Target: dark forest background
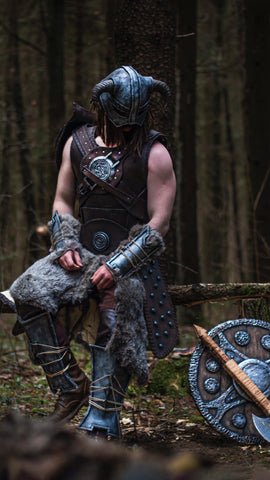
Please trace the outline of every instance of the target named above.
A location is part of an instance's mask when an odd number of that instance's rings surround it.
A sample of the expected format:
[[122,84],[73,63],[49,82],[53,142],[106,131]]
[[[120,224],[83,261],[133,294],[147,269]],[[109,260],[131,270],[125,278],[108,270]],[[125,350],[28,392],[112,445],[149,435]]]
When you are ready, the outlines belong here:
[[0,104],[1,110],[0,133],[0,288],[4,289],[35,259],[47,253],[47,242],[37,232],[37,227],[47,222],[50,217],[57,172],[54,161],[53,146],[58,130],[72,114],[72,101],[78,102],[88,109],[93,85],[119,65],[131,64],[142,73],[166,81],[172,90],[171,102],[166,106],[157,96],[154,111],[155,127],[167,134],[177,177],[178,190],[171,230],[168,239],[168,264],[171,283],[269,282],[270,272],[270,81],[270,2],[265,0],[25,0],[0,0]]

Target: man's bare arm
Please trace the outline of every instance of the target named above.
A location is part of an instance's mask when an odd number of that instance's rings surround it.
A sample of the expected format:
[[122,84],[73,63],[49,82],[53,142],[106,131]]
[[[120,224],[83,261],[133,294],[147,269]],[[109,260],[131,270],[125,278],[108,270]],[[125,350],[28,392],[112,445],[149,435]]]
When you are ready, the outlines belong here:
[[66,213],[73,214],[74,209],[75,197],[75,180],[71,164],[70,153],[70,149],[72,141],[72,136],[67,141],[64,148],[63,152],[62,161],[59,173],[58,178],[55,196],[53,204],[53,213],[57,210],[60,215]]
[[[160,232],[163,237],[166,234],[169,228],[169,224],[176,192],[176,182],[171,158],[166,148],[162,144],[158,143],[151,148],[148,164],[148,177],[147,181],[148,195],[148,201],[149,225]],[[96,271],[91,280],[99,288],[109,288],[113,283],[113,278],[111,273],[105,265],[103,265]]]
[[[73,215],[74,211],[75,195],[75,180],[71,164],[70,153],[70,149],[72,141],[72,136],[67,141],[64,148],[63,153],[61,167],[59,172],[55,197],[53,204],[53,213],[57,210],[60,215],[68,213]],[[82,266],[81,258],[78,251],[74,250],[69,250],[59,258],[59,263],[65,270],[79,270]]]
[[176,181],[171,158],[167,149],[160,143],[155,143],[150,152],[148,163],[148,177],[147,181],[148,203],[149,225],[160,232],[162,236],[165,236],[168,231],[176,192]]

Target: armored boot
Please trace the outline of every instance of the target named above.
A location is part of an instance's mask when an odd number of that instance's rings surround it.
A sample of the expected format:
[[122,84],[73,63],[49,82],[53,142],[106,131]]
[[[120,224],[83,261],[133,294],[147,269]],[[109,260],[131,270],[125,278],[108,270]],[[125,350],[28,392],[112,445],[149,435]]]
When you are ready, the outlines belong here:
[[72,353],[67,345],[61,345],[55,329],[55,323],[53,317],[49,312],[35,308],[29,305],[25,305],[17,304],[17,311],[19,315],[18,320],[27,335],[28,340],[30,357],[34,363],[41,366],[45,373],[50,388],[53,393],[58,393],[58,399],[53,413],[49,418],[55,421],[67,421],[74,417],[83,405],[87,403],[89,388],[89,381],[78,365]]
[[68,373],[72,379],[76,382],[77,386],[76,390],[64,392],[60,390],[58,396],[53,413],[46,417],[50,420],[58,422],[66,422],[72,419],[79,411],[83,406],[88,405],[89,391],[90,387],[90,383],[88,379],[84,373],[80,368],[77,363],[75,359],[72,354],[73,362],[69,366]]
[[126,369],[122,368],[115,359],[115,357],[104,349],[104,347],[95,345],[91,346],[92,354],[92,378],[89,401],[89,406],[85,416],[80,425],[81,429],[86,430],[91,434],[97,436],[102,436],[108,438],[121,438],[120,415],[124,398],[128,385],[130,377]]
[[115,312],[113,309],[108,309],[101,312],[101,320],[97,335],[96,344],[89,347],[92,355],[92,378],[89,401],[89,407],[85,416],[80,425],[80,428],[87,431],[90,435],[116,438],[121,438],[120,417],[120,413],[130,377],[126,369],[120,366],[113,355],[104,349],[116,325]]

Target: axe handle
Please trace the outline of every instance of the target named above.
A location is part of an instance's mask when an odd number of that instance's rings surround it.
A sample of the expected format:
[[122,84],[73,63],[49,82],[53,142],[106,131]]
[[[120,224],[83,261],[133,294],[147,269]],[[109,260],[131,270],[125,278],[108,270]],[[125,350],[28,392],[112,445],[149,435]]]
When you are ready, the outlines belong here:
[[229,358],[218,345],[213,338],[209,336],[207,332],[204,328],[194,324],[195,331],[199,337],[210,350],[216,358],[220,361],[224,368],[227,372],[238,384],[254,403],[256,403],[261,410],[268,416],[270,416],[270,402],[268,399],[245,372],[244,372],[234,360]]
[[238,365],[233,359],[229,359],[224,365],[225,369],[231,377],[235,379],[242,389],[250,398],[252,400],[256,403],[267,416],[270,416],[270,402],[266,396],[263,393],[250,378]]

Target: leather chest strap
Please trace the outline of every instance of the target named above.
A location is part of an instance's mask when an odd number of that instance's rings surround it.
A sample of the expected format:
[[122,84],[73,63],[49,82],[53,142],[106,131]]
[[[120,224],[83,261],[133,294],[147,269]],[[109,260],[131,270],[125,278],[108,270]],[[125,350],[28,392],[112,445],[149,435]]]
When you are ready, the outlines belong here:
[[85,166],[82,170],[83,174],[105,190],[128,204],[132,204],[135,198],[135,196],[129,195],[119,189],[114,187],[110,184],[101,179],[94,174],[86,167]]
[[[96,176],[86,168],[83,169],[83,174],[97,184],[116,197],[121,205],[132,215],[140,221],[146,222],[144,216],[140,213],[145,201],[142,197],[136,197],[133,195],[127,194],[119,189],[114,187]],[[135,200],[135,204],[133,206],[132,204]]]

